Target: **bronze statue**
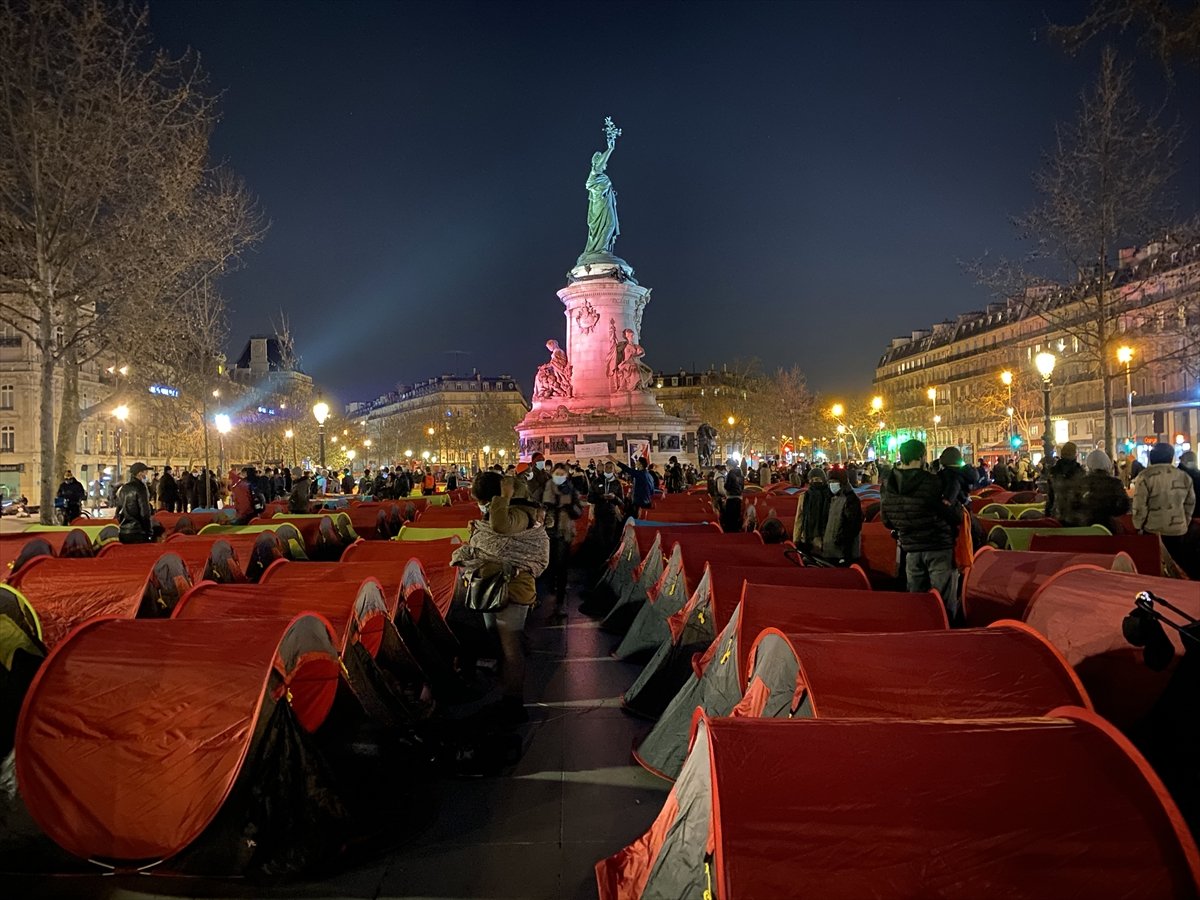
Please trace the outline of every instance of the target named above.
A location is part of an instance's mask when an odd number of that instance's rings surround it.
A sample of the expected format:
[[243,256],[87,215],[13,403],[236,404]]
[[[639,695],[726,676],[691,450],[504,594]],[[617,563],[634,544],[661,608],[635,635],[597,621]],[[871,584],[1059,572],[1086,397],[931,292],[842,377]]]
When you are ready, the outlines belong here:
[[585,186],[589,194],[588,221],[588,237],[583,253],[579,256],[578,265],[586,265],[590,257],[603,256],[612,253],[616,238],[620,233],[616,205],[616,193],[610,178],[605,174],[607,163],[615,146],[616,138],[622,133],[608,117],[605,121],[607,150],[592,155],[591,170]]

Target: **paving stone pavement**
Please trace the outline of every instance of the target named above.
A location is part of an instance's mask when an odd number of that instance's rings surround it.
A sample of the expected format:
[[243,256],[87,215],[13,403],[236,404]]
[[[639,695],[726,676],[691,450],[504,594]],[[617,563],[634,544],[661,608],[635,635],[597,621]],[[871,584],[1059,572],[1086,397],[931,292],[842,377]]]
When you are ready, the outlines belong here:
[[[300,898],[304,900],[378,898],[450,900],[485,898],[532,900],[570,900],[596,897],[594,865],[644,832],[659,810],[670,786],[629,761],[632,741],[649,726],[621,711],[619,697],[635,678],[641,666],[609,657],[616,638],[601,631],[596,622],[573,611],[564,625],[549,624],[549,604],[531,616],[527,699],[530,716],[521,761],[510,774],[483,779],[442,779],[434,786],[438,801],[431,823],[403,846],[325,880],[271,882],[151,877],[112,877],[6,878],[6,895],[14,898],[98,898],[118,900],[158,900],[162,898]],[[577,597],[569,605],[578,610]]]

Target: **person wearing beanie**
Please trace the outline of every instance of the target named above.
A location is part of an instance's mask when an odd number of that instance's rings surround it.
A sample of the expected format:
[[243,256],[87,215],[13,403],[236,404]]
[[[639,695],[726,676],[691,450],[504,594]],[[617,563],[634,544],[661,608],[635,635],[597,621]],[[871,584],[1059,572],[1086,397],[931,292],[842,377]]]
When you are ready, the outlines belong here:
[[1114,534],[1119,531],[1117,519],[1128,511],[1130,506],[1129,498],[1119,478],[1114,476],[1112,461],[1103,450],[1095,449],[1086,457],[1085,466],[1087,473],[1083,480],[1079,520],[1070,524],[1086,525],[1101,524]]
[[1185,541],[1196,503],[1196,491],[1190,474],[1173,466],[1174,448],[1168,444],[1156,444],[1149,452],[1149,465],[1138,475],[1133,484],[1132,510],[1134,527],[1140,533],[1158,534],[1173,559],[1191,576],[1196,566],[1186,551]]
[[951,446],[945,448],[939,456],[940,465],[937,474],[943,489],[943,498],[952,505],[969,506],[969,492],[977,483],[978,471],[972,467],[965,466],[962,455],[958,447]]
[[956,528],[961,518],[961,510],[952,508],[943,500],[941,480],[923,467],[927,446],[914,438],[902,444],[899,449],[900,464],[894,467],[882,487],[881,518],[884,526],[897,533],[899,545],[905,556],[906,589],[911,592],[923,592],[932,588],[938,590],[946,606],[949,619],[953,622],[959,620],[958,577],[954,555]]
[[1045,510],[1046,516],[1057,519],[1065,525],[1076,524],[1082,516],[1082,482],[1086,473],[1077,460],[1078,448],[1074,442],[1065,442],[1060,449],[1060,457],[1047,469],[1047,500]]

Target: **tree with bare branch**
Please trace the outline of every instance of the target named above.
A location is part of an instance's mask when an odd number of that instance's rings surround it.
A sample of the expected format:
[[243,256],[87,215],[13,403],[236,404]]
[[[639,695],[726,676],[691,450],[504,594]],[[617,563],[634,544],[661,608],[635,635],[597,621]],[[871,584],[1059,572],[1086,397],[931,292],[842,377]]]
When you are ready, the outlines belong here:
[[97,0],[3,0],[0,17],[0,316],[35,346],[40,360],[40,500],[44,519],[52,514],[53,476],[71,456],[80,422],[94,410],[80,409],[79,372],[95,360],[131,360],[135,379],[144,380],[143,361],[169,365],[181,349],[170,341],[174,319],[200,285],[236,265],[242,253],[262,236],[265,227],[253,199],[235,176],[209,163],[209,140],[217,118],[216,102],[193,53],[176,59],[152,48],[145,11]]

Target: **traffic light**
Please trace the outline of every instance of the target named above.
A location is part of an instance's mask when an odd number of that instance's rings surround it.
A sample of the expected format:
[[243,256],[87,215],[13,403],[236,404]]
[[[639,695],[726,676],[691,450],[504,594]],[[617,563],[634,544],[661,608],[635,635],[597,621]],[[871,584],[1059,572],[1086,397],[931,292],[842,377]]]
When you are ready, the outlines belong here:
[[1010,439],[1010,444],[1013,450],[1017,450],[1022,446],[1023,440],[1020,436],[1014,434]]

